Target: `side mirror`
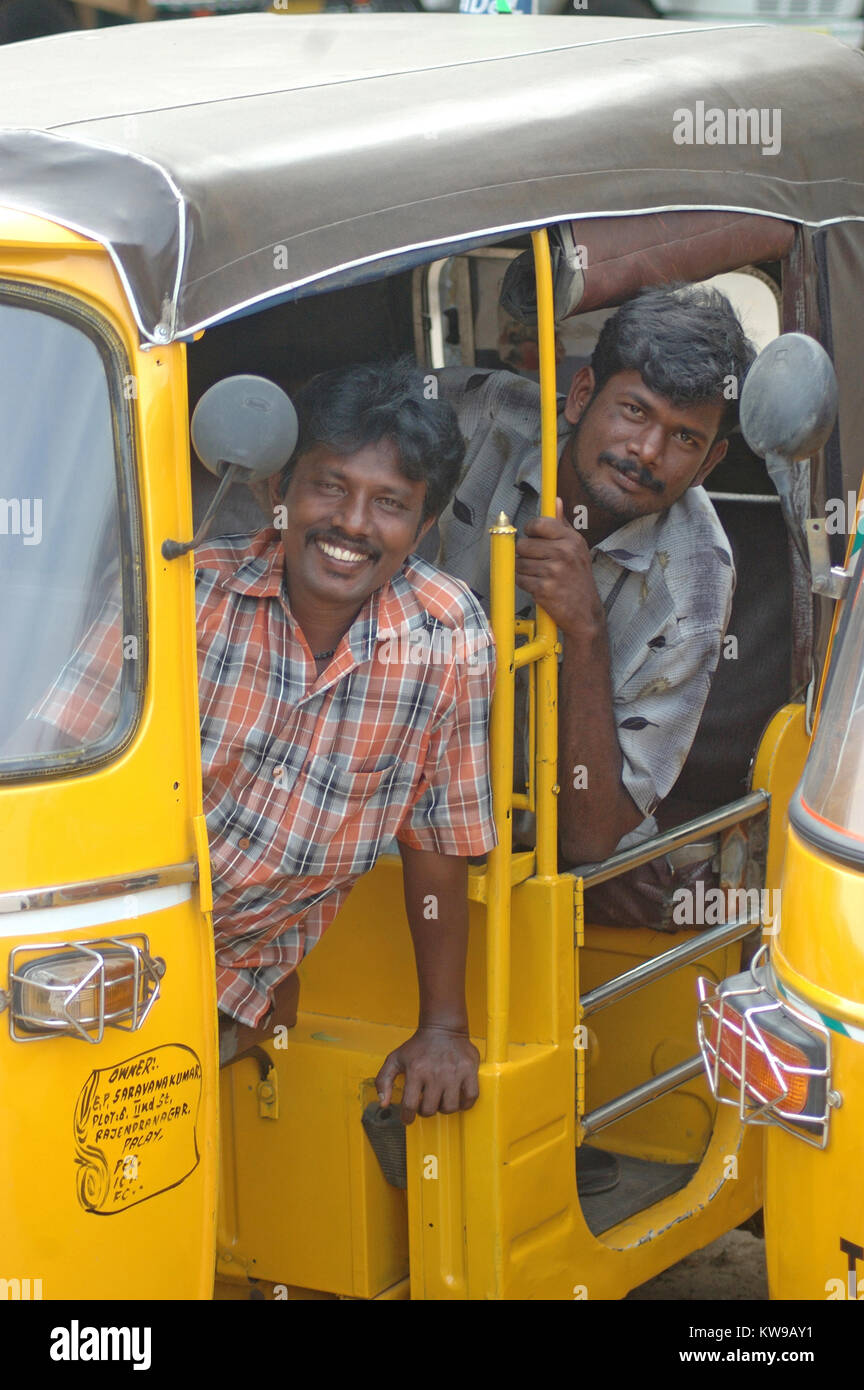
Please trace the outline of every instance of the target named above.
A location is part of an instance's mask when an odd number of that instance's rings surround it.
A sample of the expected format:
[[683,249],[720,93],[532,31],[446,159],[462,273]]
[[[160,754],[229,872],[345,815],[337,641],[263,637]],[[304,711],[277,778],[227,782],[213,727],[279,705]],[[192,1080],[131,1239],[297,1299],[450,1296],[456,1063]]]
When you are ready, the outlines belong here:
[[784,518],[802,558],[809,564],[814,592],[841,597],[844,571],[832,571],[824,519],[810,518],[809,470],[803,461],[811,458],[826,442],[834,426],[838,405],[838,385],[832,362],[818,341],[801,333],[787,333],[773,340],[761,352],[748,373],[740,398],[740,426],[747,444],[764,459],[779,496]]
[[217,507],[234,481],[252,481],[265,478],[280,470],[295,451],[298,434],[298,420],[292,401],[279,386],[263,377],[251,375],[236,375],[214,383],[200,399],[192,416],[191,431],[193,445],[203,464],[221,481],[198,531],[188,543],[166,539],[162,545],[163,558],[172,559],[188,552],[205,539]]
[[838,408],[838,387],[833,365],[826,352],[816,340],[800,333],[787,333],[773,340],[762,350],[748,373],[741,393],[740,412],[741,431],[752,450],[767,461],[771,457],[788,464],[810,457],[825,444],[833,428]]

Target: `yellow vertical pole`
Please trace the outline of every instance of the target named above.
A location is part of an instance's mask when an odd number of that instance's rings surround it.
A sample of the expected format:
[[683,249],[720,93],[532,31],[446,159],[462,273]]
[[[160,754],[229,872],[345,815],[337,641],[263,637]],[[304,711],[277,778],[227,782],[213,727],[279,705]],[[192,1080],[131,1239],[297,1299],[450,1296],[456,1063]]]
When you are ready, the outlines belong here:
[[506,1061],[508,1048],[510,984],[510,909],[512,841],[512,800],[514,763],[515,645],[515,530],[505,513],[501,513],[491,531],[491,585],[490,614],[496,647],[496,680],[490,720],[490,776],[498,844],[489,857],[487,872],[487,1030],[486,1063],[496,1063]]
[[[537,741],[535,783],[537,834],[537,874],[539,878],[557,875],[557,839],[558,747],[557,724],[558,641],[556,625],[549,615],[537,606],[537,637],[544,642],[545,651],[539,662],[537,676]],[[541,409],[541,446],[542,476],[540,513],[544,516],[555,516],[558,458],[554,303],[548,234],[544,228],[532,233],[537,295]]]

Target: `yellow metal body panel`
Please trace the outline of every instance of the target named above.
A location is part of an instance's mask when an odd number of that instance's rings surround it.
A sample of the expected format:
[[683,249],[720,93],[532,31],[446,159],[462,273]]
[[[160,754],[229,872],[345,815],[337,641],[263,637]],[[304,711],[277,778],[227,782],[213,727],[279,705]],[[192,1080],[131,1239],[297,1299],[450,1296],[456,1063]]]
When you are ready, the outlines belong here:
[[[90,926],[80,904],[76,929],[48,924],[37,938],[23,930],[32,914],[4,915],[0,932],[0,984],[7,985],[9,953],[15,945],[83,940],[134,932],[146,932],[152,952],[167,962],[160,998],[136,1035],[108,1028],[99,1046],[66,1037],[16,1044],[0,1015],[0,1109],[5,1117],[0,1152],[0,1185],[9,1198],[0,1241],[0,1277],[42,1277],[45,1298],[207,1298],[212,1290],[217,1159],[215,994],[210,925],[195,883],[171,906],[136,917],[134,893],[123,899],[124,917]],[[192,559],[165,563],[159,549],[163,537],[188,535],[191,529],[185,351],[181,346],[142,353],[113,265],[100,246],[41,220],[0,210],[0,278],[60,289],[99,316],[119,337],[134,392],[135,459],[141,504],[150,670],[143,716],[130,744],[116,760],[99,771],[0,787],[0,891],[24,891],[152,870],[203,858],[204,903],[210,886],[205,842],[194,828],[201,804]],[[146,1099],[113,1069],[143,1056],[142,1075],[167,1075],[163,1093],[179,1103],[159,1142],[136,1150],[117,1137],[120,1125],[146,1118]],[[73,1120],[82,1090],[95,1071],[98,1100],[115,1120],[74,1133]],[[77,1195],[79,1177],[98,1186],[107,1166],[111,1193],[97,1210],[87,1210]],[[133,1203],[115,1175],[127,1152],[138,1158]],[[191,1051],[200,1076],[176,1082]]]
[[772,951],[772,964],[793,992],[838,1021],[864,1028],[864,876],[859,870],[846,866],[815,849],[790,829],[782,897],[781,926]]
[[404,1030],[303,1012],[284,1049],[268,1044],[279,1086],[279,1118],[262,1117],[258,1101],[259,1066],[256,1058],[239,1061],[222,1071],[222,1139],[225,1164],[218,1243],[219,1275],[239,1275],[361,1298],[374,1298],[407,1275],[407,1217],[404,1192],[387,1185],[359,1121],[365,1107],[376,1099],[373,1079],[385,1054],[405,1039]]
[[[821,1151],[772,1125],[766,1132],[766,1250],[771,1297],[781,1299],[841,1299],[849,1297],[847,1256],[840,1248],[841,1239],[864,1250],[864,1188],[861,1177],[864,1154],[864,874],[823,854],[790,829],[782,894],[781,926],[770,957],[778,978],[793,997],[817,1011],[830,1031],[832,1062],[831,1085],[843,1102],[831,1111],[827,1147]],[[857,1298],[864,1298],[864,1259],[858,1259],[854,1280]]]
[[771,800],[765,886],[770,889],[778,888],[781,882],[789,822],[788,807],[803,770],[810,744],[806,729],[805,707],[801,704],[789,704],[779,709],[769,722],[758,748],[753,770],[752,787],[770,792]]
[[[828,1147],[822,1151],[772,1125],[765,1132],[765,1231],[769,1297],[780,1300],[844,1300],[850,1296],[847,1255],[840,1246],[841,1239],[864,1250],[864,1187],[861,1177],[864,1160],[864,1041],[832,1033],[832,1083],[843,1097],[842,1107],[831,1114]],[[855,1298],[864,1300],[864,1260],[859,1257],[854,1276]]]
[[[410,1249],[411,1297],[437,1299],[615,1298],[747,1218],[759,1205],[760,1135],[742,1131],[732,1110],[699,1123],[700,1154],[693,1140],[675,1135],[679,1117],[660,1102],[631,1116],[632,1142],[612,1142],[622,1151],[669,1158],[703,1157],[686,1189],[595,1239],[584,1224],[575,1190],[575,996],[572,879],[550,885],[533,878],[514,890],[512,904],[512,998],[507,1062],[481,1066],[481,1098],[467,1114],[418,1121],[408,1131],[408,1232],[403,1194],[386,1187],[360,1123],[363,1108],[374,1096],[372,1081],[385,1054],[413,1029],[416,1016],[416,985],[398,859],[387,857],[355,887],[337,920],[303,965],[300,1022],[284,1037],[285,1047],[266,1046],[279,1072],[280,1118],[275,1122],[260,1117],[256,1098],[259,1073],[254,1060],[238,1062],[223,1077],[223,1184],[219,1273],[359,1297],[379,1297]],[[486,943],[485,913],[472,903],[468,975],[469,1014],[476,1043],[483,1051]],[[663,1040],[670,1029],[662,1010],[695,1011],[691,971],[667,981],[669,1000],[645,1014],[650,1028]],[[710,1104],[699,1081],[688,1084],[684,1101],[707,1115]],[[610,1028],[607,1048],[626,1058],[635,1040]],[[610,930],[634,950],[640,934]],[[632,1066],[630,1085],[649,1075]],[[712,974],[727,969],[718,954]]]

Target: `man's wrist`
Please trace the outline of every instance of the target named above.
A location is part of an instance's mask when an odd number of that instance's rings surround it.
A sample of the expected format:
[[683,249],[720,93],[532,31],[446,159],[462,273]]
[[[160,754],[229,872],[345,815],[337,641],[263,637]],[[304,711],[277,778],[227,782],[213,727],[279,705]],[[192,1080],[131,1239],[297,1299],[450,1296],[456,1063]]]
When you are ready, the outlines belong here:
[[421,1016],[418,1022],[417,1031],[433,1031],[469,1037],[469,1030],[467,1016],[455,1016],[426,1018]]
[[605,618],[601,611],[599,616],[587,622],[582,618],[571,626],[561,626],[561,632],[564,639],[563,656],[567,660],[569,648],[570,656],[577,652],[581,660],[586,656],[595,660],[606,655],[608,651],[608,635]]

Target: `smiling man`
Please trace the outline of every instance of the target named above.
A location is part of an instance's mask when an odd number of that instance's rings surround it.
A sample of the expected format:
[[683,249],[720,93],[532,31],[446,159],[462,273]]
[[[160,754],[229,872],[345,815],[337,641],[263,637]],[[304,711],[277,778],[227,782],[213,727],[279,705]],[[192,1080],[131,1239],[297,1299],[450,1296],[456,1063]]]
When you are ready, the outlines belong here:
[[674,287],[647,290],[621,307],[605,324],[590,363],[575,374],[559,417],[558,516],[540,519],[540,405],[537,385],[506,373],[453,369],[439,373],[441,396],[455,406],[468,447],[467,464],[456,495],[440,519],[439,561],[448,572],[467,581],[486,608],[490,597],[488,528],[503,510],[517,527],[517,612],[528,614],[538,602],[552,615],[562,634],[559,743],[560,853],[568,864],[604,859],[627,837],[643,838],[657,829],[654,813],[677,779],[698,726],[728,620],[735,578],[730,546],[702,484],[727,451],[726,437],[735,426],[741,384],[755,353],[727,299],[714,290]]
[[[396,1077],[404,1071],[403,1119],[469,1107],[477,1096],[477,1053],[469,1039],[464,990],[467,931],[467,858],[495,846],[487,763],[487,725],[495,659],[488,624],[468,589],[411,553],[451,495],[465,450],[451,406],[424,398],[424,379],[410,367],[400,364],[339,370],[314,379],[298,397],[298,446],[272,493],[276,526],[253,537],[226,537],[199,550],[196,559],[200,704],[204,805],[210,839],[221,1041],[224,1062],[255,1041],[263,1024],[287,1020],[296,1004],[291,974],[335,916],[352,885],[396,836],[403,861],[406,905],[418,969],[420,1011],[418,1031],[385,1061],[377,1082],[385,1105]],[[471,664],[453,655],[452,635],[473,632]]]
[[[425,398],[425,379],[409,364],[342,368],[315,378],[298,397],[298,446],[272,490],[275,526],[252,536],[226,536],[198,549],[195,561],[202,784],[210,851],[221,1061],[227,1063],[297,1015],[296,967],[330,924],[353,885],[396,837],[403,862],[405,902],[416,955],[420,1003],[418,1031],[386,1059],[377,1080],[386,1105],[398,1074],[405,1073],[402,1119],[468,1108],[477,1097],[478,1054],[469,1039],[464,983],[467,942],[467,859],[495,847],[486,741],[495,657],[489,625],[468,588],[412,553],[452,494],[465,450],[452,406]],[[115,721],[123,651],[123,614],[114,596],[26,724],[30,746],[77,746],[104,733]]]

